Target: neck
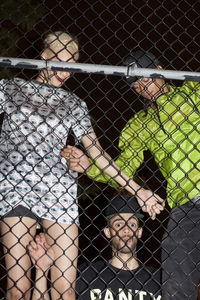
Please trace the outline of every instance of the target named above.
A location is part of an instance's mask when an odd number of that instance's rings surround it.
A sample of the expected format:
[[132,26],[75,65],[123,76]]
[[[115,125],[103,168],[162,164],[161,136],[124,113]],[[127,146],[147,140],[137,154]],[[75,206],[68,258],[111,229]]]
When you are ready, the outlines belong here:
[[159,93],[156,94],[151,100],[151,105],[155,112],[158,112],[157,104],[156,103],[156,99],[165,94],[169,92],[170,89],[169,88],[166,84],[160,89]]
[[112,257],[109,263],[116,268],[126,270],[133,270],[139,267],[139,265],[136,254],[134,253],[125,253],[115,252]]
[[154,101],[159,97],[169,92],[170,91],[169,86],[166,85],[166,82],[160,89],[158,93],[156,93],[152,100],[153,101]]

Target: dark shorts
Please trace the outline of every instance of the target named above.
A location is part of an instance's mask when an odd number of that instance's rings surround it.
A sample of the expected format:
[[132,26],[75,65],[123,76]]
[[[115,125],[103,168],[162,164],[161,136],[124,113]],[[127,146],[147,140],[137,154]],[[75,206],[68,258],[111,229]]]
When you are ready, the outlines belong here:
[[5,215],[1,217],[1,220],[5,218],[12,217],[27,217],[35,220],[39,222],[41,221],[40,218],[39,218],[29,209],[21,205],[19,205],[13,209]]

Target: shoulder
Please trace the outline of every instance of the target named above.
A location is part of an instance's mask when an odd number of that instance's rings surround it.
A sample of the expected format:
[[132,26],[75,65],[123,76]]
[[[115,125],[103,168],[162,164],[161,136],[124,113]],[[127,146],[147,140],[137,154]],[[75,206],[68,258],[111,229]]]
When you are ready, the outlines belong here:
[[200,90],[200,82],[190,81],[184,81],[182,85],[181,86],[177,86],[171,85],[169,87],[170,91],[166,94],[168,96],[168,100],[170,100],[175,97],[177,96],[178,97],[183,96],[185,98],[184,92],[185,93],[193,93]]
[[68,104],[69,105],[75,106],[74,105],[81,107],[86,107],[86,103],[74,93],[68,90],[62,89],[64,88],[59,88],[57,91],[57,95],[63,98],[64,102]]
[[10,80],[9,79],[9,83],[21,86],[28,85],[29,83],[29,81],[27,81],[24,79],[16,77],[17,78],[14,78]]
[[182,86],[182,88],[190,89],[191,90],[195,90],[193,89],[198,90],[200,89],[200,82],[192,81],[185,81]]
[[108,265],[104,262],[102,261],[98,261],[93,263],[87,264],[85,263],[79,266],[78,267],[78,271],[86,274],[91,272],[92,271],[94,273],[98,273],[98,272],[103,270]]
[[4,90],[4,92],[6,88],[7,91],[16,89],[17,90],[20,86],[20,88],[28,83],[23,79],[19,78],[15,77],[17,78],[5,79],[1,79],[0,82],[0,90]]
[[145,266],[140,266],[136,273],[138,276],[142,276],[144,278],[151,278],[153,280],[157,281],[159,283],[161,280],[161,270],[153,267]]
[[8,81],[8,85],[13,86],[13,88],[17,90],[18,89],[20,89],[20,92],[23,88],[23,92],[24,91],[29,88],[32,84],[33,81],[29,81],[21,78],[15,77],[17,78],[14,78]]
[[11,84],[9,85],[13,84],[17,84],[21,83],[21,84],[25,82],[26,81],[20,78],[15,77],[10,79],[6,79],[4,78],[0,79],[0,83],[3,84]]
[[108,264],[103,261],[99,261],[94,263],[88,264],[83,264],[78,267],[78,277],[79,281],[80,279],[82,280],[84,279],[89,281],[90,280],[95,280],[93,279],[98,278],[99,274],[103,272],[108,269]]
[[147,112],[143,111],[145,110],[140,110],[139,112],[135,113],[133,117],[130,119],[129,120],[125,126],[125,128],[129,127],[130,128],[135,129],[143,127],[145,122],[146,123],[150,121],[148,120],[152,120],[152,115],[154,115],[153,109],[152,108],[148,108]]
[[[142,110],[137,113],[130,119],[122,130],[120,137],[126,141],[130,142],[134,142],[134,137],[139,137],[141,141],[141,143],[143,139],[147,140],[145,139],[152,133],[152,129],[156,126],[157,128],[157,121],[153,109],[149,108],[147,112],[146,114],[146,112]],[[150,128],[151,130],[149,130],[149,126]]]

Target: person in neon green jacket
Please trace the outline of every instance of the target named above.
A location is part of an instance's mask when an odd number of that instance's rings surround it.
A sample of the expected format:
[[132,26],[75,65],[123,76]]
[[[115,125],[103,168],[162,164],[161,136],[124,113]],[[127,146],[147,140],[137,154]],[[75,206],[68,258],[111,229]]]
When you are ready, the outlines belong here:
[[[160,170],[167,181],[167,197],[168,203],[172,210],[167,232],[163,238],[163,289],[162,300],[172,299],[177,300],[196,299],[198,291],[198,284],[200,277],[200,272],[197,267],[200,262],[200,253],[195,246],[200,243],[199,233],[200,234],[200,82],[185,81],[181,87],[168,86],[163,78],[135,78],[131,77],[127,79],[135,91],[146,99],[150,104],[146,112],[143,110],[135,114],[128,122],[122,131],[119,140],[119,147],[122,152],[115,162],[131,179],[144,160],[144,151],[149,149],[151,152]],[[91,164],[87,158],[79,149],[69,146],[62,154],[69,158],[70,168],[79,172],[86,170],[87,175],[94,180],[107,183],[117,188],[117,184],[107,174],[102,172],[96,163]],[[158,61],[152,53],[141,51],[135,51],[125,60],[128,65],[135,63],[140,67],[147,68],[161,68]]]
[[[119,141],[119,147],[122,151],[120,155],[114,162],[130,177],[133,177],[136,171],[144,161],[144,151],[149,149],[154,156],[156,162],[160,170],[168,183],[167,188],[167,197],[170,208],[174,208],[185,203],[200,193],[200,114],[194,108],[193,103],[200,106],[200,95],[195,95],[200,89],[200,83],[192,82],[187,82],[180,88],[170,87],[170,92],[161,96],[157,100],[158,111],[155,113],[154,109],[149,107],[147,115],[142,111],[138,112],[128,122],[122,131]],[[101,171],[96,164],[93,164],[87,174],[90,178],[105,183],[107,182],[114,186],[118,186],[110,177]],[[185,93],[191,96],[192,101],[187,99]],[[160,127],[159,117],[161,121],[163,128]],[[173,98],[173,102],[169,100]]]

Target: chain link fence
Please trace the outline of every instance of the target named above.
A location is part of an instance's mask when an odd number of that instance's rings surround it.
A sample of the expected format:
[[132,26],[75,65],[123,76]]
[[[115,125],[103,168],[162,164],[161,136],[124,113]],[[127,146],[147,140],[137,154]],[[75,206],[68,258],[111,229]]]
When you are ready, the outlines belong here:
[[[199,265],[199,205],[200,131],[200,83],[196,75],[196,81],[166,80],[162,77],[136,81],[132,87],[125,76],[117,74],[107,75],[102,72],[72,72],[68,79],[68,72],[50,71],[27,68],[11,68],[2,66],[0,88],[1,124],[2,128],[0,144],[1,162],[0,208],[1,224],[0,299],[75,299],[74,290],[78,299],[113,299],[124,300],[163,299],[198,299]],[[44,36],[50,33],[67,32],[72,36],[69,43],[61,42],[63,47],[54,53],[54,60],[72,62],[78,58],[78,63],[115,66],[127,66],[126,58],[134,51],[142,50],[153,53],[159,62],[152,67],[160,65],[166,70],[199,72],[200,53],[199,49],[200,39],[199,25],[200,0],[165,1],[149,0],[81,1],[39,0],[1,0],[0,7],[1,57],[46,60],[44,49]],[[123,175],[122,170],[142,188],[136,194],[137,200],[141,200],[143,188],[151,191],[165,200],[165,209],[152,220],[147,212],[142,212],[145,217],[130,218],[130,212],[138,210],[132,204],[137,202],[133,195],[132,182]],[[84,174],[70,170],[66,159],[60,156],[66,145],[78,146],[84,168]],[[71,41],[79,45],[79,59],[76,52],[68,48]],[[93,135],[93,128],[100,144],[86,136]],[[93,159],[92,168],[84,154],[90,155]],[[111,199],[117,197],[117,204],[110,208]],[[118,183],[107,176],[105,172],[111,173]],[[114,209],[122,214],[121,218],[113,213]],[[109,156],[117,163],[113,168]],[[135,61],[136,65],[140,62],[141,56]],[[144,69],[150,66],[138,64]],[[111,213],[111,220],[105,217]],[[68,56],[62,52],[67,49]]]

